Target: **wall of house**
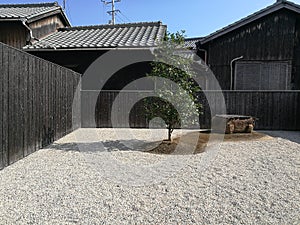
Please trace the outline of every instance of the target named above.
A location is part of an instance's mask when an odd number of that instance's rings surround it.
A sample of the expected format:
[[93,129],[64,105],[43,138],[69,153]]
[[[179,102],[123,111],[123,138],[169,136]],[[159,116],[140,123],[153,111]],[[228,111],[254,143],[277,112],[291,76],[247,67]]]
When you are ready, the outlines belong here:
[[38,39],[42,38],[48,35],[57,31],[57,29],[65,27],[65,26],[59,15],[52,15],[52,16],[45,18],[42,19],[29,24],[29,26],[32,30],[33,34],[34,37]]
[[[0,42],[4,43],[6,44],[20,49],[26,45],[27,45],[30,38],[29,32],[22,23],[21,21],[17,21],[9,22],[2,21],[0,24]],[[54,15],[47,17],[29,24],[29,26],[32,30],[33,37],[39,39],[48,35],[55,32],[56,30],[65,26],[59,15]]]
[[[108,51],[102,50],[68,50],[64,51],[60,50],[46,51],[28,51],[29,53],[54,63],[65,67],[73,70],[79,73],[84,74],[87,68],[97,59]],[[116,73],[112,75],[103,88],[105,90],[122,90],[126,85],[135,80],[146,76],[146,74],[151,72],[151,67],[149,62],[142,62],[126,66],[124,68],[120,68]],[[113,51],[114,56],[111,56],[114,60],[110,66],[112,67],[116,66],[119,62],[123,62],[123,59],[135,53],[135,57],[140,58],[144,57],[146,55],[148,59],[153,59],[153,55],[151,54],[149,50],[136,51],[133,53],[133,50],[121,50],[119,51]],[[154,89],[154,84],[150,82],[146,84],[140,84],[139,87],[132,88],[136,89],[145,90]]]
[[90,65],[92,63],[99,57],[107,51],[86,51],[82,50],[76,51],[69,51],[53,50],[49,50],[47,51],[29,51],[27,52],[31,54],[49,61],[67,68],[72,69],[72,70],[77,72],[83,74],[85,71]]
[[294,51],[293,66],[292,79],[295,85],[295,89],[298,90],[300,90],[300,17],[297,17],[295,29],[295,40]]
[[[274,13],[255,21],[245,26],[220,37],[200,46],[208,51],[208,63],[218,79],[223,90],[227,90],[230,89],[231,71],[230,63],[232,59],[242,56],[245,57],[241,60],[250,61],[287,61],[291,63],[294,63],[294,49],[296,42],[295,36],[297,16],[293,13],[284,9]],[[295,82],[295,77],[300,75],[295,71],[295,63],[293,65],[292,83],[291,87],[295,89],[299,88]],[[299,71],[300,60],[296,62]],[[297,54],[300,54],[300,51],[297,50]]]
[[11,46],[18,48],[21,48],[26,45],[27,38],[29,38],[28,33],[28,32],[24,26],[20,21],[15,21],[17,22],[1,22],[0,25],[0,42],[4,43]]

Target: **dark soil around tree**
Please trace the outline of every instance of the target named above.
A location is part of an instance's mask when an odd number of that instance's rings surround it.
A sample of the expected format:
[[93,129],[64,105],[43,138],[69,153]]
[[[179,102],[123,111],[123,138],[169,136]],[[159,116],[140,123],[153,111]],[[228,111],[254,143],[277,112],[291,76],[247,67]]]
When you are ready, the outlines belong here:
[[[185,151],[179,152],[175,152],[175,150],[177,146],[181,139],[180,137],[176,137],[171,141],[163,141],[163,142],[159,144],[159,146],[149,151],[147,151],[148,153],[159,154],[185,154],[188,152],[193,152],[193,154],[197,154],[202,153],[204,152],[210,137],[212,135],[211,133],[203,132],[193,132],[183,135],[184,139],[183,144],[186,146],[187,150]],[[243,133],[225,134],[224,137],[224,142],[237,142],[258,141],[264,141],[272,139],[272,137],[262,133],[256,132],[252,132],[254,133]],[[196,137],[199,136],[196,148],[195,147],[195,137]],[[190,148],[195,148],[194,152]]]

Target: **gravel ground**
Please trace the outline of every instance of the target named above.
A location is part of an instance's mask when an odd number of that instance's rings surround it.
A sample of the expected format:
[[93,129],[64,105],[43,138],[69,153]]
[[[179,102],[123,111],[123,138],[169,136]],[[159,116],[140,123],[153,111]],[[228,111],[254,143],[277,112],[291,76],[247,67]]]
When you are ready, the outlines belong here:
[[[81,129],[60,140],[47,149],[41,150],[6,168],[0,172],[0,224],[7,224],[186,224],[300,224],[300,145],[296,140],[300,140],[300,132],[282,132],[274,134],[275,138],[262,141],[222,143],[217,155],[205,169],[201,160],[207,153],[190,156],[166,156],[150,154],[137,151],[131,151],[132,147],[126,145],[127,141],[133,143],[132,137],[126,137],[121,143],[111,129],[101,130]],[[130,178],[131,172],[117,170],[107,174],[107,162],[113,158],[117,164],[123,163],[128,169],[131,164],[135,165],[134,170],[144,168],[146,164],[161,165],[170,165],[156,163],[184,159],[185,164],[175,173],[166,174],[156,182],[142,186],[129,185],[125,180]],[[105,149],[110,152],[82,152],[74,143],[78,142],[93,149],[97,145],[96,138],[103,140]],[[149,135],[146,130],[134,131],[146,142]],[[108,176],[119,172],[123,180],[118,177]],[[155,137],[151,137],[151,141],[161,138],[163,133]],[[283,134],[285,139],[278,137]],[[102,159],[103,163],[98,162]]]

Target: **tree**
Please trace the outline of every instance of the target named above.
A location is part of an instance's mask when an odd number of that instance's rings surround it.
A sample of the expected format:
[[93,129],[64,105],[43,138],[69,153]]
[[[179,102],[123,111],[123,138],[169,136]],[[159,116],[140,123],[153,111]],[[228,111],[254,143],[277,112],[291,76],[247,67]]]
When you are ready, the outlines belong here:
[[[168,130],[168,141],[171,141],[172,133],[176,127],[178,127],[184,124],[194,124],[198,121],[202,106],[197,99],[197,95],[200,91],[200,87],[194,82],[193,77],[196,75],[192,68],[193,60],[187,57],[182,56],[184,40],[184,31],[175,33],[167,34],[163,43],[161,43],[158,49],[154,51],[155,60],[151,63],[152,69],[150,73],[146,75],[152,78],[156,84],[155,92],[157,97],[153,98],[146,98],[144,101],[144,106],[148,120],[158,117],[164,120],[166,127]],[[157,83],[157,78],[162,78],[159,83]]]

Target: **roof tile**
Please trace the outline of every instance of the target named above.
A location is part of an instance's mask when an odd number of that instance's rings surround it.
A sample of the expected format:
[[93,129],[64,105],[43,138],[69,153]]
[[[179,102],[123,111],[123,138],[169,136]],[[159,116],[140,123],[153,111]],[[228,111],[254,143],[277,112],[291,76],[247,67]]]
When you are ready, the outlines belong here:
[[33,17],[38,16],[45,13],[56,10],[61,8],[59,7],[57,3],[42,3],[38,4],[0,4],[0,17],[1,19],[8,18],[17,18],[15,19],[22,18],[29,19]]
[[196,43],[203,39],[202,37],[197,37],[199,38],[186,38],[184,43],[184,47],[189,49],[196,50],[197,46],[196,48]]
[[37,17],[41,16],[45,14],[51,13],[56,11],[60,12],[66,21],[67,25],[70,26],[70,23],[67,18],[62,9],[58,4],[59,3],[55,2],[53,3],[49,3],[27,4],[0,4],[0,19],[3,20],[33,20]]
[[32,45],[25,46],[24,49],[53,49],[88,48],[111,48],[119,47],[117,48],[132,47],[146,47],[157,46],[157,41],[161,41],[165,34],[167,27],[160,22],[146,22],[144,23],[134,23],[126,24],[108,25],[88,26],[78,27],[62,28],[57,32],[46,37],[37,42]]

